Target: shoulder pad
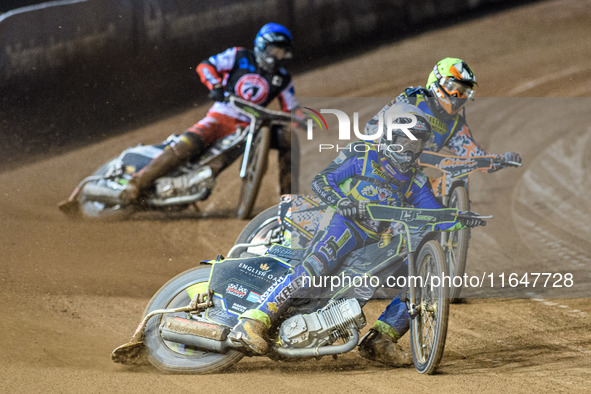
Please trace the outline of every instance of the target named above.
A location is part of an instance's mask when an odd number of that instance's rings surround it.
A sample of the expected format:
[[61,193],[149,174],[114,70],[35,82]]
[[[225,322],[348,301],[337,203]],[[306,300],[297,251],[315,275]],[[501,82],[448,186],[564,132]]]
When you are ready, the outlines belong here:
[[404,94],[409,97],[415,97],[419,95],[430,95],[430,94],[429,90],[423,87],[419,86],[420,87],[410,87],[406,89],[405,90],[403,94]]

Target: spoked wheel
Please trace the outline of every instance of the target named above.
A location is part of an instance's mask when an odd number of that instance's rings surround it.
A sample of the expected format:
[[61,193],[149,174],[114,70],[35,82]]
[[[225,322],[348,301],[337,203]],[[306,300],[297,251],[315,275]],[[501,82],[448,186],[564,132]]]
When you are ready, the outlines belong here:
[[420,373],[429,374],[434,373],[441,359],[444,349],[448,322],[449,306],[448,289],[441,283],[434,283],[431,278],[435,276],[441,278],[445,275],[445,257],[441,245],[436,241],[428,241],[421,249],[416,260],[417,270],[417,275],[423,279],[421,284],[418,280],[416,286],[416,298],[418,313],[411,318],[411,348],[414,365]]
[[[173,315],[188,318],[187,313],[178,313],[176,314],[156,315],[149,320],[145,330],[144,343],[146,347],[148,359],[152,364],[162,371],[168,373],[203,374],[217,372],[235,364],[243,357],[242,353],[232,350],[224,354],[213,353],[197,350],[179,343],[167,341],[161,338],[159,327],[163,318]],[[169,281],[155,294],[146,308],[144,317],[150,312],[157,309],[179,308],[188,305],[195,294],[207,291],[211,266],[202,266],[185,271]]]
[[[444,233],[443,237],[444,241],[442,245],[444,249],[448,265],[448,269],[450,277],[463,276],[465,272],[470,234],[470,229],[462,229],[462,230]],[[465,212],[470,210],[470,205],[466,188],[463,186],[456,186],[452,191],[449,201],[448,207],[458,209]],[[450,290],[450,302],[455,303],[459,301],[461,287],[452,287]]]
[[[124,219],[133,213],[133,209],[128,206],[124,206],[120,204],[112,204],[96,201],[89,198],[85,195],[84,188],[82,188],[79,199],[80,205],[80,211],[83,216],[88,219],[113,220]],[[93,175],[104,176],[108,173],[115,164],[117,159],[116,158],[111,160],[97,170]],[[89,184],[100,182],[115,182],[110,180],[100,180],[102,181],[90,182]]]
[[262,212],[252,219],[246,227],[242,231],[236,240],[236,244],[242,244],[246,243],[257,244],[263,244],[258,246],[252,246],[247,248],[235,249],[232,254],[228,256],[232,258],[239,257],[241,253],[246,252],[250,254],[261,255],[272,245],[264,243],[269,234],[273,231],[280,228],[279,217],[279,206],[275,205]]
[[266,170],[269,147],[270,146],[271,132],[269,127],[263,125],[254,139],[251,150],[249,155],[245,179],[243,177],[239,198],[237,213],[238,218],[243,219],[247,219],[250,215],[255,202],[262,179]]

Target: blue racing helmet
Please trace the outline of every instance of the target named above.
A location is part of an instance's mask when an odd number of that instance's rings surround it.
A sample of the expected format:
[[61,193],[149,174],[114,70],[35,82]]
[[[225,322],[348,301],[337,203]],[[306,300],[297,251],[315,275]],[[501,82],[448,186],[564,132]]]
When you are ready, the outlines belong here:
[[257,61],[260,67],[267,71],[272,72],[278,68],[284,66],[287,60],[292,59],[292,36],[288,29],[280,24],[272,23],[268,23],[261,28],[257,34],[254,41],[254,50]]

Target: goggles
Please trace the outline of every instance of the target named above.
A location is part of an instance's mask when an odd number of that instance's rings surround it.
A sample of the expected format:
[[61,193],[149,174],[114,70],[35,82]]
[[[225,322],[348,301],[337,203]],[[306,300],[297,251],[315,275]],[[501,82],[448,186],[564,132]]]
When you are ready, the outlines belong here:
[[412,140],[406,137],[401,136],[397,136],[394,141],[395,144],[402,146],[401,153],[405,152],[410,151],[416,154],[421,153],[424,148],[424,143],[421,139],[416,140]]
[[440,79],[440,86],[443,87],[450,96],[460,98],[471,99],[474,94],[473,84],[459,81],[452,78],[447,78],[445,77]]
[[292,48],[286,47],[282,47],[270,44],[268,45],[267,45],[264,51],[267,56],[271,57],[276,60],[287,60],[292,58],[293,56],[291,49]]

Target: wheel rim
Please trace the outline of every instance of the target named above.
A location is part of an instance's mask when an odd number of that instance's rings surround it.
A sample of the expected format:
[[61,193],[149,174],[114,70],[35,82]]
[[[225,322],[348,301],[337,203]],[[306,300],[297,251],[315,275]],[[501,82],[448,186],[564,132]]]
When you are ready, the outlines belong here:
[[[209,353],[198,350],[195,349],[180,343],[168,341],[161,338],[162,341],[166,346],[171,351],[184,356],[202,357],[203,356],[209,355]],[[188,292],[188,287],[175,295],[165,307],[164,309],[181,307],[187,305],[191,302],[191,298]],[[191,317],[189,313],[176,313],[174,314],[159,315],[157,323],[159,327],[164,317],[168,317],[175,316],[185,318],[189,318]],[[189,287],[202,284],[206,284],[208,282],[200,282]]]
[[[459,261],[458,260],[459,255],[458,244],[459,246],[458,237],[458,232],[464,230],[460,230],[451,232],[448,236],[448,241],[446,247],[446,258],[452,263],[449,264],[450,274],[451,277],[454,277],[457,271]],[[449,206],[453,208],[458,208],[458,201],[457,194],[453,193],[450,201]]]
[[438,308],[437,305],[437,291],[438,287],[433,287],[431,291],[430,281],[426,274],[435,272],[435,266],[433,257],[429,254],[421,263],[419,272],[424,282],[424,286],[420,289],[419,300],[420,309],[417,323],[417,327],[419,335],[417,336],[418,342],[417,347],[420,351],[417,355],[420,362],[425,363],[429,358],[433,349],[434,341],[437,334],[437,329],[436,325]]

